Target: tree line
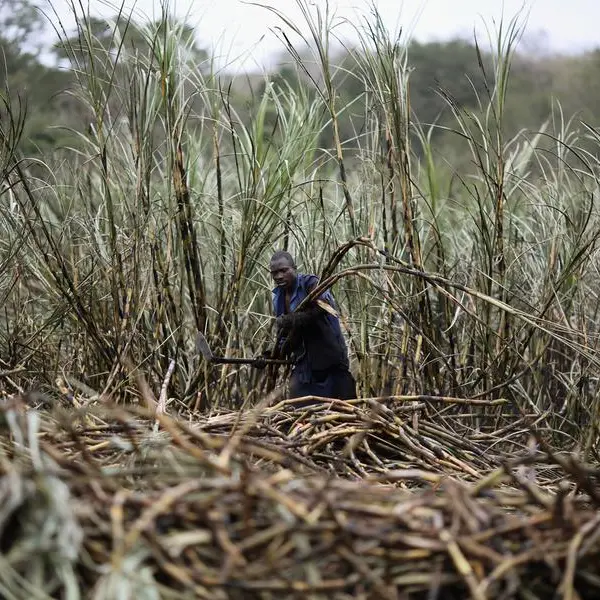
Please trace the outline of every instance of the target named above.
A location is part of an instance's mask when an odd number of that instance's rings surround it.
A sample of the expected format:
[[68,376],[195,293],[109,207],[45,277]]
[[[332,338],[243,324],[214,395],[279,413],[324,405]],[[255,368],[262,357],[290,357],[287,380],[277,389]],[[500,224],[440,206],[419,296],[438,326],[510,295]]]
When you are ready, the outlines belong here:
[[[82,47],[77,35],[49,45],[44,41],[52,38],[53,32],[46,17],[32,0],[0,0],[0,45],[4,54],[0,69],[2,89],[18,102],[26,116],[22,150],[25,155],[47,155],[61,148],[78,144],[75,133],[87,127],[85,111],[72,91],[77,81],[73,69],[65,67],[68,58],[73,62],[93,49]],[[600,48],[574,55],[537,55],[517,50],[511,63],[510,81],[504,117],[505,133],[509,136],[524,130],[535,132],[545,127],[561,128],[568,121],[582,122],[593,127],[600,116]],[[432,129],[434,137],[448,155],[456,155],[455,136],[447,136],[443,133],[454,125],[448,98],[457,107],[474,111],[493,85],[489,78],[493,75],[493,55],[470,40],[455,39],[435,42],[411,42],[407,50],[410,79],[410,103],[417,122]],[[264,93],[266,84],[264,74],[252,73],[235,79],[224,71],[213,76],[240,115],[250,115]],[[102,19],[91,18],[86,25],[97,44],[105,49],[113,45],[116,53],[132,51],[144,42],[135,22],[122,19],[115,28]],[[336,78],[339,106],[352,106],[352,100],[364,93],[364,84],[356,72],[354,52],[339,51],[334,60],[339,68]],[[306,77],[282,54],[278,67],[268,74],[270,81],[277,85],[303,86],[311,93]],[[364,126],[365,115],[350,108],[339,115],[340,132],[350,151]],[[195,62],[199,69],[211,70],[210,55],[197,40],[191,27],[185,25],[187,32],[189,60]]]

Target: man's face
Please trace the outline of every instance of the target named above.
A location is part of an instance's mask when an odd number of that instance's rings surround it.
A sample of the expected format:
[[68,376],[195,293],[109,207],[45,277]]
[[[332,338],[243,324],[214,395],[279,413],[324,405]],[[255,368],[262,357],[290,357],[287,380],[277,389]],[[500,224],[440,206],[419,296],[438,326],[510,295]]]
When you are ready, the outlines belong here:
[[289,262],[286,258],[280,258],[270,262],[270,272],[274,282],[279,287],[290,289],[293,287],[296,277],[296,271],[295,267],[291,266]]

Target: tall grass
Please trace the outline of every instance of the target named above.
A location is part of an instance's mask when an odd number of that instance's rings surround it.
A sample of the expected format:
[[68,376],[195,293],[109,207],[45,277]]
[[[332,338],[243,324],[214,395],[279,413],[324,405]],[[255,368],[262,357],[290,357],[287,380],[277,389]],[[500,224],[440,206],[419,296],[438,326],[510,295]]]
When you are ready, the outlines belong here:
[[[265,80],[264,93],[245,115],[211,61],[199,62],[186,28],[170,16],[167,7],[158,23],[139,25],[140,36],[128,37],[129,17],[121,12],[111,27],[111,42],[97,40],[85,13],[76,5],[79,44],[67,44],[77,95],[90,122],[76,131],[80,144],[40,172],[16,153],[20,119],[18,107],[7,105],[13,129],[6,134],[2,157],[2,256],[2,369],[28,369],[25,375],[3,377],[7,387],[53,389],[56,378],[104,397],[138,398],[140,376],[158,391],[172,360],[177,365],[170,381],[170,396],[185,404],[206,407],[254,401],[268,389],[265,377],[244,367],[210,367],[195,355],[192,342],[196,329],[203,331],[216,353],[252,356],[272,341],[268,260],[272,251],[284,246],[297,256],[302,268],[323,275],[334,287],[362,396],[422,393],[511,399],[514,411],[542,417],[550,429],[563,430],[565,444],[582,431],[588,450],[597,437],[597,315],[598,158],[583,149],[598,136],[593,128],[562,122],[559,109],[539,129],[507,140],[503,125],[505,99],[510,92],[510,64],[521,30],[517,18],[494,33],[494,70],[488,73],[480,60],[488,91],[473,111],[459,105],[442,89],[456,124],[450,132],[473,158],[469,171],[454,172],[436,146],[436,125],[420,123],[410,102],[410,59],[405,38],[389,34],[376,11],[357,27],[360,43],[351,50],[351,67],[334,64],[331,47],[336,16],[300,0],[304,24],[292,23],[281,11],[282,39],[305,87]],[[338,87],[342,77],[356,77],[365,91],[348,106],[340,105]],[[343,139],[338,122],[344,112],[363,115],[364,127],[351,139]],[[290,31],[303,36],[312,58],[290,41]],[[473,426],[500,414],[480,412]]]

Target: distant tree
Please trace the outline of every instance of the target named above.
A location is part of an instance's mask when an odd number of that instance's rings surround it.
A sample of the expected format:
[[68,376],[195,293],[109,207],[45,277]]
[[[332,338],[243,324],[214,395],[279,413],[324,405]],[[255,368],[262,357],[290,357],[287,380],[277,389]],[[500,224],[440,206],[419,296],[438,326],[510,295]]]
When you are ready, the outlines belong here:
[[43,47],[43,34],[46,27],[46,23],[36,3],[31,0],[0,0],[0,17],[1,35],[3,42],[11,45],[21,50],[28,50],[32,55],[37,55]]
[[[166,15],[156,21],[142,24],[127,16],[116,15],[109,20],[88,16],[78,19],[74,34],[56,43],[54,49],[58,59],[70,62],[80,82],[79,90],[85,95],[94,94],[97,99],[92,101],[88,97],[77,109],[85,113],[80,116],[86,123],[99,117],[89,113],[88,108],[94,105],[97,109],[103,102],[98,103],[98,93],[109,99],[107,106],[113,115],[126,114],[132,109],[131,84],[143,72],[160,73],[164,89],[184,91],[179,98],[185,98],[187,112],[189,116],[188,123],[194,122],[194,116],[203,110],[201,95],[195,93],[202,77],[187,77],[185,71],[202,76],[210,69],[209,54],[198,42],[195,30],[183,21]],[[165,108],[173,102],[167,93],[164,98]],[[90,73],[95,83],[90,86]]]
[[115,61],[120,54],[140,52],[146,54],[159,44],[164,46],[167,42],[167,28],[171,28],[175,25],[180,27],[177,44],[178,51],[184,54],[183,61],[198,65],[206,64],[209,57],[208,52],[203,48],[199,46],[194,28],[187,24],[175,21],[159,20],[152,23],[141,25],[132,19],[116,16],[112,19],[102,19],[94,17],[88,17],[78,20],[76,33],[72,36],[55,44],[54,49],[56,54],[60,59],[83,60],[94,54],[98,57],[111,56]]
[[600,121],[600,103],[598,99],[600,95],[600,49],[595,49],[578,56],[556,57],[552,60],[553,86],[552,90],[554,97],[560,100],[563,111],[569,116],[574,115],[583,120],[594,122]]
[[505,127],[509,135],[523,129],[537,131],[549,118],[552,112],[553,96],[553,83],[552,62],[543,57],[538,58],[518,53],[513,59],[505,111]]
[[9,94],[16,111],[20,105],[27,114],[21,149],[26,154],[34,154],[56,146],[58,134],[57,130],[51,130],[49,126],[55,124],[59,102],[58,95],[68,84],[70,78],[69,73],[44,65],[39,57],[45,49],[47,23],[36,2],[29,0],[0,0],[0,80],[1,92]]
[[37,60],[42,47],[41,41],[43,37],[42,33],[45,25],[43,17],[34,3],[29,0],[0,0],[0,46],[2,53],[2,62],[0,66],[0,79],[3,88],[27,78],[19,77],[25,71],[29,69],[37,69],[41,66]]
[[[419,120],[425,123],[431,123],[448,114],[448,104],[443,97],[444,93],[461,107],[476,107],[478,97],[485,101],[485,78],[479,63],[475,48],[472,44],[462,40],[452,40],[454,41],[426,43],[412,42],[408,48],[408,62],[412,71],[410,77],[411,105]],[[491,57],[483,53],[483,65],[489,77],[493,77]],[[489,85],[493,87],[492,80]]]

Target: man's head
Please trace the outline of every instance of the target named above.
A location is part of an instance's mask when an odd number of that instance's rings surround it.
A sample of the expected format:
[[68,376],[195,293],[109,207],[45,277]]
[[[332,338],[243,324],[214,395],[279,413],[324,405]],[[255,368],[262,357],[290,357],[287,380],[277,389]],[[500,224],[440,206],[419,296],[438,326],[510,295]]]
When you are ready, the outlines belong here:
[[295,283],[296,277],[296,267],[293,257],[287,251],[278,251],[273,254],[270,261],[270,273],[276,285],[286,289],[291,289]]

